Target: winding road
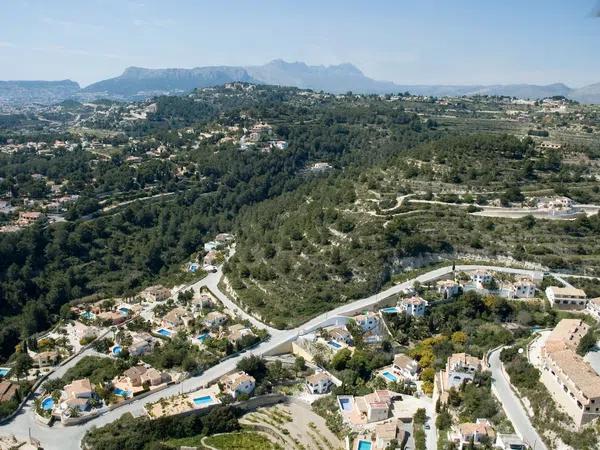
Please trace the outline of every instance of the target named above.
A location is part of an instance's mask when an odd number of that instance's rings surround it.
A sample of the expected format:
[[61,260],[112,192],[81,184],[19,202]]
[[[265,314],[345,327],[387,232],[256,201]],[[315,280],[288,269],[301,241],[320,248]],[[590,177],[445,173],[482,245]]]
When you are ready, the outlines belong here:
[[[299,336],[340,321],[345,316],[373,307],[386,299],[411,287],[415,282],[426,283],[442,278],[452,272],[452,266],[447,266],[433,270],[371,296],[349,303],[317,316],[301,326],[290,330],[278,330],[264,324],[240,308],[225,295],[218,287],[222,274],[221,267],[217,272],[210,274],[190,287],[197,291],[203,287],[207,287],[230,309],[259,327],[267,329],[271,335],[269,340],[261,343],[252,350],[223,361],[200,375],[188,379],[149,396],[106,413],[81,425],[65,427],[58,423],[51,427],[38,423],[34,417],[34,403],[31,399],[12,421],[0,427],[0,433],[12,434],[19,438],[26,439],[30,433],[32,437],[40,441],[46,450],[76,450],[80,448],[80,442],[87,429],[102,426],[119,418],[122,414],[131,413],[135,416],[143,415],[145,404],[183,392],[189,392],[211,383],[234,370],[238,361],[245,356],[252,354],[259,356],[268,355],[284,345],[295,340]],[[483,265],[457,265],[455,271],[466,271],[479,269],[524,275],[532,275],[535,271]],[[53,378],[66,370],[62,368],[49,378]],[[540,450],[546,447],[535,447]]]
[[502,368],[502,363],[500,360],[500,355],[502,347],[493,351],[489,357],[489,363],[492,374],[492,387],[494,393],[500,401],[507,416],[512,423],[517,434],[533,450],[547,450],[547,448],[539,435],[533,426],[523,406],[515,393]]

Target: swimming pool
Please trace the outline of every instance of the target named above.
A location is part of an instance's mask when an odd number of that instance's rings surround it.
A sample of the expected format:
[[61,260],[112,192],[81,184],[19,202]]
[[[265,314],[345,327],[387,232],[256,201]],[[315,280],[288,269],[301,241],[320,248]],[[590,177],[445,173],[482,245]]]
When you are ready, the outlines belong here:
[[343,346],[342,345],[334,341],[330,340],[329,342],[328,340],[328,344],[335,349],[339,349]]
[[41,405],[43,410],[46,411],[52,410],[54,406],[54,399],[51,397],[47,397],[42,401]]
[[198,397],[193,399],[194,404],[200,406],[206,405],[214,403],[212,396],[208,395],[210,396],[206,396]]
[[360,440],[357,448],[359,450],[371,450],[372,446],[372,444],[370,441]]
[[131,394],[131,392],[123,390],[124,389],[119,388],[115,388],[113,391],[114,394],[125,398],[130,396]]
[[352,409],[352,402],[351,398],[347,398],[343,397],[338,399],[340,406],[343,411],[351,411]]
[[387,307],[380,310],[383,312],[389,314],[393,314],[398,312],[398,311],[397,307]]
[[0,377],[6,377],[10,371],[12,369],[8,368],[0,368]]
[[119,355],[121,353],[122,349],[122,347],[117,345],[118,346],[114,346],[112,350],[113,355]]
[[204,333],[200,335],[196,338],[201,342],[204,342],[209,336],[209,334],[208,333]]
[[396,382],[398,379],[395,375],[388,371],[384,371],[382,374],[386,379],[392,382]]
[[168,330],[162,328],[158,330],[157,329],[157,333],[163,336],[167,337],[171,337],[172,333]]
[[90,320],[94,320],[96,316],[95,314],[90,311],[85,311],[80,314],[80,315],[83,319]]
[[119,308],[120,313],[124,315],[129,315],[130,311],[130,309],[125,307],[120,307],[122,308]]

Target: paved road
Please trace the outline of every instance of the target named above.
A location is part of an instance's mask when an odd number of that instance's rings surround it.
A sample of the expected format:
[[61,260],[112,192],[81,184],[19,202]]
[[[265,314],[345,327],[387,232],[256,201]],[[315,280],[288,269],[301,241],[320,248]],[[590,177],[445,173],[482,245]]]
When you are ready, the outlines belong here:
[[[164,390],[109,412],[97,418],[78,426],[64,427],[58,423],[50,428],[35,421],[32,407],[33,401],[28,402],[19,415],[10,423],[0,427],[0,433],[13,434],[17,437],[26,438],[30,430],[33,437],[40,440],[46,450],[79,450],[81,439],[87,430],[95,426],[102,426],[115,420],[125,413],[131,413],[136,416],[143,414],[143,406],[147,403],[183,392],[188,392],[211,383],[235,369],[237,362],[243,357],[252,354],[261,356],[272,352],[283,344],[293,341],[299,336],[335,322],[345,315],[352,314],[375,305],[393,295],[397,294],[410,287],[417,281],[424,283],[436,280],[452,272],[451,266],[436,269],[400,284],[394,286],[382,292],[339,307],[318,316],[301,326],[290,330],[277,330],[266,326],[231,302],[217,287],[222,274],[221,270],[207,276],[191,286],[196,291],[206,285],[227,306],[255,324],[269,330],[272,338],[250,351],[224,361],[208,370],[201,375],[186,380],[180,384],[171,386]],[[480,269],[525,275],[534,273],[530,270],[480,265],[456,265],[456,271],[463,271]]]
[[493,391],[500,401],[507,416],[511,421],[517,434],[534,450],[547,450],[547,448],[538,434],[532,425],[526,412],[510,385],[501,368],[502,364],[499,357],[502,349],[498,349],[491,353],[489,359],[490,367],[492,374],[492,380]]

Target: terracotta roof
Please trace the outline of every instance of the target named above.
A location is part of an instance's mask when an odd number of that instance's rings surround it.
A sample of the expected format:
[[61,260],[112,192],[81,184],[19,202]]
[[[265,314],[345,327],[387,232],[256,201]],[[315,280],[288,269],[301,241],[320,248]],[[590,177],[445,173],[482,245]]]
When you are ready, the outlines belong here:
[[86,378],[82,379],[72,381],[72,382],[64,387],[64,391],[67,395],[67,397],[76,397],[80,394],[90,392],[92,391],[92,388],[90,380]]
[[489,422],[486,420],[480,421],[480,418],[477,423],[463,423],[459,425],[460,434],[464,436],[472,435],[476,434],[480,436],[488,436],[491,438],[495,437],[495,433]]
[[576,349],[582,337],[586,334],[589,329],[588,325],[580,319],[562,319],[548,336],[544,345],[544,350],[548,353],[569,349]]
[[402,304],[409,304],[416,305],[427,304],[427,301],[422,298],[418,296],[414,296],[412,297],[403,299],[399,302]]
[[600,397],[600,377],[586,361],[572,350],[563,350],[550,353],[547,357],[554,362],[572,382],[588,399]]
[[482,362],[479,358],[469,355],[465,353],[455,353],[448,358],[448,362],[451,367],[459,364],[465,366],[481,366]]
[[577,288],[571,287],[562,287],[552,286],[547,288],[553,293],[555,297],[563,297],[568,296],[566,297],[585,298],[587,294],[582,290]]
[[331,380],[331,378],[329,374],[325,372],[318,372],[316,373],[306,377],[306,379],[309,383],[313,384],[317,384],[321,382],[322,381]]
[[398,367],[406,369],[408,369],[416,363],[416,361],[404,354],[395,354],[393,364]]

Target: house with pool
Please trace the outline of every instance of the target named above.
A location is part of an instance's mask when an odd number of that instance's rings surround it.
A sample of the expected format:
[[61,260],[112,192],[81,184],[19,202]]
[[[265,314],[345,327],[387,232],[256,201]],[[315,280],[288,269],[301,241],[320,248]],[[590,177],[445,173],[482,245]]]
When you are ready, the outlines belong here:
[[129,368],[121,375],[112,380],[113,394],[124,399],[130,398],[142,392],[150,390],[155,390],[171,382],[171,376],[165,372],[161,372],[154,368],[148,365],[137,365]]
[[377,424],[373,430],[359,434],[355,439],[352,446],[352,450],[385,450],[391,447],[392,442],[395,441],[398,449],[404,449],[407,443],[409,434],[404,428],[404,424],[400,421],[396,419]]
[[378,374],[388,382],[412,381],[416,381],[418,377],[418,364],[416,361],[404,354],[396,354],[392,364],[382,369]]
[[458,389],[462,384],[470,382],[474,379],[475,374],[483,369],[483,361],[478,358],[465,353],[456,353],[447,358],[445,370],[440,371],[436,375],[434,386],[434,399],[439,398],[444,404],[447,400],[448,396],[448,391],[452,388]]
[[342,395],[337,397],[337,402],[342,416],[351,426],[357,426],[386,420],[390,415],[391,409],[394,402],[401,399],[400,395],[388,390],[378,390],[374,392],[363,396]]
[[219,380],[219,384],[222,388],[222,392],[229,394],[234,398],[235,398],[241,394],[251,395],[255,387],[255,378],[242,371],[230,374],[223,377]]
[[227,315],[219,311],[212,311],[207,314],[203,320],[203,324],[208,327],[211,328],[217,327],[223,325],[228,319]]

